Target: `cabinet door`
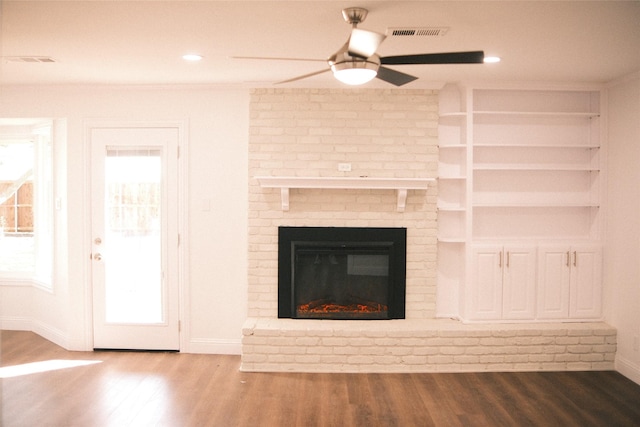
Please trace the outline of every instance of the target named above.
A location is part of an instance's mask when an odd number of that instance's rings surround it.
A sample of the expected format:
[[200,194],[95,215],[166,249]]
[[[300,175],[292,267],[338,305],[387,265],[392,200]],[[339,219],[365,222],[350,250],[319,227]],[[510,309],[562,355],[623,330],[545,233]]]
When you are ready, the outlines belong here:
[[503,261],[502,246],[498,245],[480,245],[473,248],[471,278],[471,285],[467,293],[467,314],[469,318],[477,320],[500,319],[502,316],[502,287]]
[[565,245],[559,246],[542,246],[539,248],[538,261],[538,281],[537,304],[537,317],[541,319],[567,319],[569,314],[570,275],[571,271],[571,254],[570,247]]
[[536,268],[536,253],[534,248],[525,246],[516,246],[510,245],[504,247],[503,254],[503,284],[502,289],[503,297],[503,310],[502,317],[505,319],[533,319],[535,315]]
[[597,318],[601,316],[602,294],[602,255],[600,247],[588,245],[572,247],[571,258],[570,298],[569,311],[570,318]]

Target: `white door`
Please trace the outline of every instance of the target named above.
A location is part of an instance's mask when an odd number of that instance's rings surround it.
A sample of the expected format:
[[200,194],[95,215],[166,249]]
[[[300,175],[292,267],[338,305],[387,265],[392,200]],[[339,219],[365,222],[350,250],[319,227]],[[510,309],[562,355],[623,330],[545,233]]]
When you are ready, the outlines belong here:
[[179,135],[178,128],[92,128],[90,135],[91,152],[92,228],[92,273],[94,348],[166,350],[179,350],[178,279],[178,149]]

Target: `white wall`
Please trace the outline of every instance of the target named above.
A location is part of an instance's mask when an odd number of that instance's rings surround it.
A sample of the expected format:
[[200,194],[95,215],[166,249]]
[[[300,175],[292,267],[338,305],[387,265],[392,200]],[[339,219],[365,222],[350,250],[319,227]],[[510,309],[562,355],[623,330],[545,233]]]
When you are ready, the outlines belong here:
[[90,289],[88,263],[87,220],[87,149],[85,145],[85,120],[109,120],[138,121],[185,120],[188,124],[188,160],[187,164],[188,198],[186,209],[188,229],[186,257],[187,273],[185,312],[181,315],[185,337],[183,351],[198,352],[239,353],[242,324],[246,318],[247,226],[248,114],[249,94],[243,88],[183,87],[36,86],[30,87],[1,87],[0,92],[0,117],[50,117],[66,119],[67,146],[58,147],[62,169],[57,171],[58,189],[56,196],[61,198],[64,206],[56,214],[58,238],[58,262],[53,293],[30,287],[0,285],[0,327],[33,330],[70,349],[83,350],[92,348]]
[[610,291],[607,295],[607,321],[618,330],[618,344],[616,362],[616,369],[640,384],[640,283],[640,90],[640,72],[611,84],[609,89],[608,152],[608,192],[607,226],[605,232],[605,284]]

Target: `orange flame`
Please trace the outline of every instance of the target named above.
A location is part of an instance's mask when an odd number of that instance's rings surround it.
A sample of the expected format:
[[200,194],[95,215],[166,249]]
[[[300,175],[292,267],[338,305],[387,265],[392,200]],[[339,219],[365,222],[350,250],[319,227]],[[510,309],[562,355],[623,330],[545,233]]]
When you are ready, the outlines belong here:
[[334,303],[327,303],[315,305],[312,306],[311,302],[306,304],[302,304],[298,306],[298,313],[339,313],[343,312],[352,313],[371,313],[386,312],[388,309],[386,305],[377,303],[375,304],[350,304],[346,305]]

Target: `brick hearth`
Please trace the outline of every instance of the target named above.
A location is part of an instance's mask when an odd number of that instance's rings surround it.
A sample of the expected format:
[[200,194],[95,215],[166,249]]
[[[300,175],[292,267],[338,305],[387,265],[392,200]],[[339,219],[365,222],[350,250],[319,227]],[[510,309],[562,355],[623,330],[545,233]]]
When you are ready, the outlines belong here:
[[616,329],[602,323],[558,323],[532,324],[487,324],[467,325],[451,320],[336,321],[330,320],[254,319],[247,321],[243,330],[243,342],[242,371],[345,372],[441,372],[607,370],[613,369],[616,347]]

